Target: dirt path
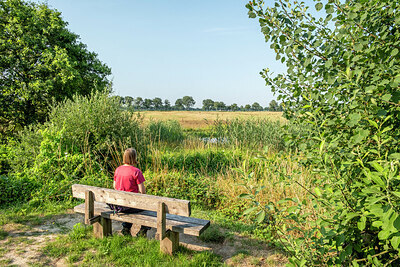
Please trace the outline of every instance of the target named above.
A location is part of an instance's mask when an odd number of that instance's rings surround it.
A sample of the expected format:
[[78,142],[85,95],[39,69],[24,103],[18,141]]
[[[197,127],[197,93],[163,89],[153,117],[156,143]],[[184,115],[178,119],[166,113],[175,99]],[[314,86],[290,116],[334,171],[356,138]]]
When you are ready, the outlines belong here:
[[[34,225],[29,223],[21,224],[7,224],[0,227],[4,238],[0,238],[0,266],[9,266],[7,265],[22,266],[42,265],[51,266],[68,266],[64,259],[58,259],[50,258],[43,254],[41,250],[47,243],[54,240],[59,236],[65,234],[72,229],[75,224],[79,223],[83,223],[83,216],[79,214],[69,213],[61,215],[55,216],[38,225]],[[281,256],[261,242],[242,237],[236,234],[231,235],[221,243],[203,242],[196,237],[180,234],[180,241],[189,248],[195,250],[211,250],[222,257],[225,263],[231,266],[282,266],[287,262]],[[113,222],[113,230],[114,234],[118,234],[121,229],[121,223]],[[155,232],[155,228],[148,232],[148,239],[154,238]]]

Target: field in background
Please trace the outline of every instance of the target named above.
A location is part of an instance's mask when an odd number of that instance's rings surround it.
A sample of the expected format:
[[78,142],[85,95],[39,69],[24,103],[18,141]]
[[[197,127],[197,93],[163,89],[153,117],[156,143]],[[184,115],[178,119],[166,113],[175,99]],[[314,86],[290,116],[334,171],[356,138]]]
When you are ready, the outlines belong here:
[[243,119],[268,119],[272,121],[286,121],[282,116],[282,112],[259,111],[243,112],[242,111],[238,112],[212,111],[140,111],[139,114],[143,115],[145,121],[156,120],[175,120],[179,122],[183,128],[205,128],[213,124],[215,120],[231,120],[236,118]]

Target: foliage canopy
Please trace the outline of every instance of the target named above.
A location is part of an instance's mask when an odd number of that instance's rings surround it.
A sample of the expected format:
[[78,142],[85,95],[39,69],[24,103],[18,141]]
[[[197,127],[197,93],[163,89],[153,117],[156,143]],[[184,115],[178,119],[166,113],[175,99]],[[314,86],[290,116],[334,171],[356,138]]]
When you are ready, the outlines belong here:
[[[319,210],[323,211],[310,231],[301,230],[304,235],[295,241],[293,264],[301,265],[307,261],[314,264],[364,264],[368,262],[375,264],[399,264],[400,238],[400,178],[399,174],[400,98],[399,86],[400,82],[400,23],[399,2],[386,0],[325,0],[314,0],[317,18],[313,17],[304,2],[285,0],[274,0],[274,6],[266,7],[263,0],[255,0],[248,3],[249,17],[259,19],[261,30],[270,46],[276,53],[276,59],[286,64],[287,73],[274,75],[266,68],[262,73],[267,83],[278,96],[285,108],[287,118],[300,124],[309,124],[308,130],[304,135],[293,136],[292,140],[298,144],[306,157],[305,163],[310,166],[319,174],[314,182],[318,186],[312,195]],[[306,222],[308,214],[295,211],[287,215],[293,220]]]
[[63,21],[60,12],[51,9],[45,4],[38,4],[26,2],[19,0],[0,1],[0,134],[4,134],[18,130],[25,126],[35,122],[42,122],[46,119],[50,104],[54,101],[59,102],[67,98],[71,99],[74,94],[87,95],[94,90],[102,90],[108,87],[110,83],[106,76],[111,75],[111,70],[97,58],[96,54],[87,50],[86,45],[80,42],[78,36],[67,29],[68,22]]

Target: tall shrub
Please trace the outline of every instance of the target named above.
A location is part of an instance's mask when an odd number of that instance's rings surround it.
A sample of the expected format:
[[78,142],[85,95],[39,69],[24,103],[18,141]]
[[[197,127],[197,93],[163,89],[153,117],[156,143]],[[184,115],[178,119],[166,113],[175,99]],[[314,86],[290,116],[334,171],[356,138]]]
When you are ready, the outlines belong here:
[[8,174],[9,177],[15,177],[24,181],[27,179],[37,185],[36,190],[29,193],[37,204],[46,199],[64,199],[70,197],[70,184],[78,182],[95,185],[110,186],[111,174],[116,166],[120,165],[123,151],[128,147],[135,147],[142,158],[147,156],[147,142],[137,119],[129,112],[121,111],[119,103],[113,98],[109,97],[107,93],[94,92],[90,97],[75,96],[72,100],[68,100],[54,107],[50,114],[48,123],[32,128],[27,128],[20,133],[18,141],[10,142],[7,148],[11,170]]
[[[291,263],[302,264],[307,261],[311,264],[387,264],[400,265],[400,177],[399,173],[400,99],[400,41],[400,5],[399,1],[379,0],[366,1],[362,0],[314,0],[318,18],[312,17],[303,1],[277,0],[273,7],[265,6],[262,0],[250,1],[247,7],[251,18],[258,17],[262,32],[276,54],[276,59],[287,65],[287,74],[272,75],[267,68],[262,73],[267,83],[278,96],[285,108],[285,116],[295,123],[306,123],[313,125],[303,135],[294,136],[307,159],[305,163],[312,166],[319,178],[313,182],[318,187],[311,191],[317,209],[325,211],[316,220],[306,219],[316,222],[310,229],[296,229],[304,234],[295,241],[293,251],[300,252],[299,247],[305,248],[301,253],[296,253]],[[297,211],[290,214],[292,220],[307,220]]]

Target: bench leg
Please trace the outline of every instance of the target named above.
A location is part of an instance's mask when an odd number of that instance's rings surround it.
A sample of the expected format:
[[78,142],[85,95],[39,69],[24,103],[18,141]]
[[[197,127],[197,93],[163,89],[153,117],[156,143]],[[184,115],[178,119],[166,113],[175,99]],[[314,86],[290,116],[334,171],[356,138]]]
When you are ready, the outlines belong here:
[[131,228],[130,232],[133,237],[138,236],[136,235],[140,232],[141,226],[142,225],[139,225],[133,224]]
[[171,255],[178,250],[179,246],[179,233],[177,232],[169,231],[166,233],[166,237],[162,240],[160,242],[160,248],[162,252],[166,253]]
[[111,219],[106,219],[108,218],[101,217],[101,218],[100,222],[97,222],[93,224],[93,226],[94,236],[97,238],[102,238],[106,236],[110,236],[112,233],[112,223]]

